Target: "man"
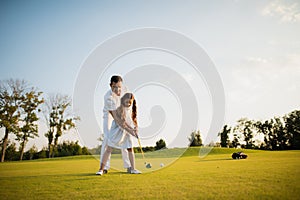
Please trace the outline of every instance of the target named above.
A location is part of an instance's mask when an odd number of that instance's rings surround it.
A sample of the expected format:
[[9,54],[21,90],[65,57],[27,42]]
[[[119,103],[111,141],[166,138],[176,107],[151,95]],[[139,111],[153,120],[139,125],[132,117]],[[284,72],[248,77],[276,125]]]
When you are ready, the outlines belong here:
[[[107,136],[108,136],[112,121],[113,121],[113,111],[115,111],[120,104],[120,99],[122,91],[122,85],[123,81],[121,77],[122,76],[119,76],[115,75],[111,77],[110,84],[111,89],[105,94],[104,98],[103,119],[103,128],[104,138],[102,144],[100,159],[100,164],[101,166],[102,158],[107,146]],[[124,168],[126,168],[128,173],[132,172],[131,171],[131,168],[127,150],[126,149],[122,150],[121,149],[124,166]],[[110,158],[109,158],[105,167],[103,172],[106,173],[110,167]],[[95,174],[99,175],[99,171]]]

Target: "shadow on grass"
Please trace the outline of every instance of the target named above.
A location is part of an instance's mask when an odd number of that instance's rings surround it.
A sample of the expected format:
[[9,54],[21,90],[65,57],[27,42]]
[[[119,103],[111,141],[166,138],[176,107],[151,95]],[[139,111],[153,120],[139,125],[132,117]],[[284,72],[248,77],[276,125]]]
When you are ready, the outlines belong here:
[[[58,179],[62,178],[63,179],[59,181],[69,181],[69,178],[76,179],[82,179],[96,177],[101,177],[98,175],[96,175],[96,172],[88,172],[82,173],[78,172],[80,173],[67,173],[49,174],[40,174],[32,175],[34,174],[28,175],[30,174],[25,174],[14,176],[15,175],[10,176],[6,176],[0,177],[0,179],[3,178],[9,178],[10,180],[25,179],[23,178],[30,179],[40,179],[47,180],[54,179]],[[126,172],[120,171],[110,171],[109,173],[104,175],[105,176],[112,176],[129,175],[131,175]],[[63,177],[67,178],[67,180],[63,180],[65,179]]]
[[[95,174],[97,173],[79,173],[77,174],[65,174],[65,176],[70,176],[85,177],[94,177],[92,176],[96,177],[98,176],[101,177],[98,175]],[[126,172],[120,171],[109,171],[109,173],[108,174],[104,174],[104,176],[113,175],[128,175],[126,174],[130,175]]]
[[235,160],[231,158],[216,158],[214,159],[201,159],[196,162],[208,162],[221,161],[225,161],[228,160],[226,161],[231,160]]

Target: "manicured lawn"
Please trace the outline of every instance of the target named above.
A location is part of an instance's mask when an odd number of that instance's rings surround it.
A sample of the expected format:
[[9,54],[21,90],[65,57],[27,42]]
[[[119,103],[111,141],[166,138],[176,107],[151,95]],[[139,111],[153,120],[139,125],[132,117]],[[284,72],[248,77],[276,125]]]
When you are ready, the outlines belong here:
[[[110,170],[109,174],[102,176],[94,175],[99,166],[99,161],[91,156],[85,156],[29,161],[0,163],[0,177],[1,199],[125,199],[247,199],[298,199],[300,195],[300,151],[267,151],[245,150],[249,157],[245,160],[231,160],[231,153],[237,150],[214,148],[206,158],[198,158],[199,148],[191,148],[180,158],[176,160],[176,150],[168,150],[168,156],[159,153],[151,155],[146,154],[146,161],[151,163],[156,171],[147,170],[144,166],[144,160],[137,154],[137,167],[146,173],[139,175],[126,174],[122,171]],[[119,155],[114,155],[111,164],[121,166],[122,162]],[[160,162],[173,163],[166,167],[160,168]]]

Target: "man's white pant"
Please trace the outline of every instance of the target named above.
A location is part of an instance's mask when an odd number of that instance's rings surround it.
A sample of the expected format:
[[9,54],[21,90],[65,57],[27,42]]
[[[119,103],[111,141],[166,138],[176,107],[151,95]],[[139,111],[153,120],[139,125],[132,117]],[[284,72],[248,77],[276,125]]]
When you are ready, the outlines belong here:
[[[130,167],[131,167],[128,155],[128,153],[127,149],[121,149],[121,150],[123,161],[124,168],[126,168],[126,169]],[[100,164],[101,166],[103,156],[107,146],[107,138],[105,135],[104,138],[102,142],[102,144],[100,156]],[[110,157],[112,156],[109,156],[109,157],[104,168],[105,169],[107,170],[110,169]]]

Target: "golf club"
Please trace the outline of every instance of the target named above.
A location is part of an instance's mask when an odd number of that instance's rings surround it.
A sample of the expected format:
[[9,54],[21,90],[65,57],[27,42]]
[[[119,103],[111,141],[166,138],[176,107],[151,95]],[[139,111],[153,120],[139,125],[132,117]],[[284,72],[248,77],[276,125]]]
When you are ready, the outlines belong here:
[[[141,143],[139,137],[137,136],[139,146],[144,160],[145,160],[145,158],[144,153],[142,149]],[[146,166],[146,168],[151,168],[152,167],[151,163],[147,163],[146,160],[144,163]]]

